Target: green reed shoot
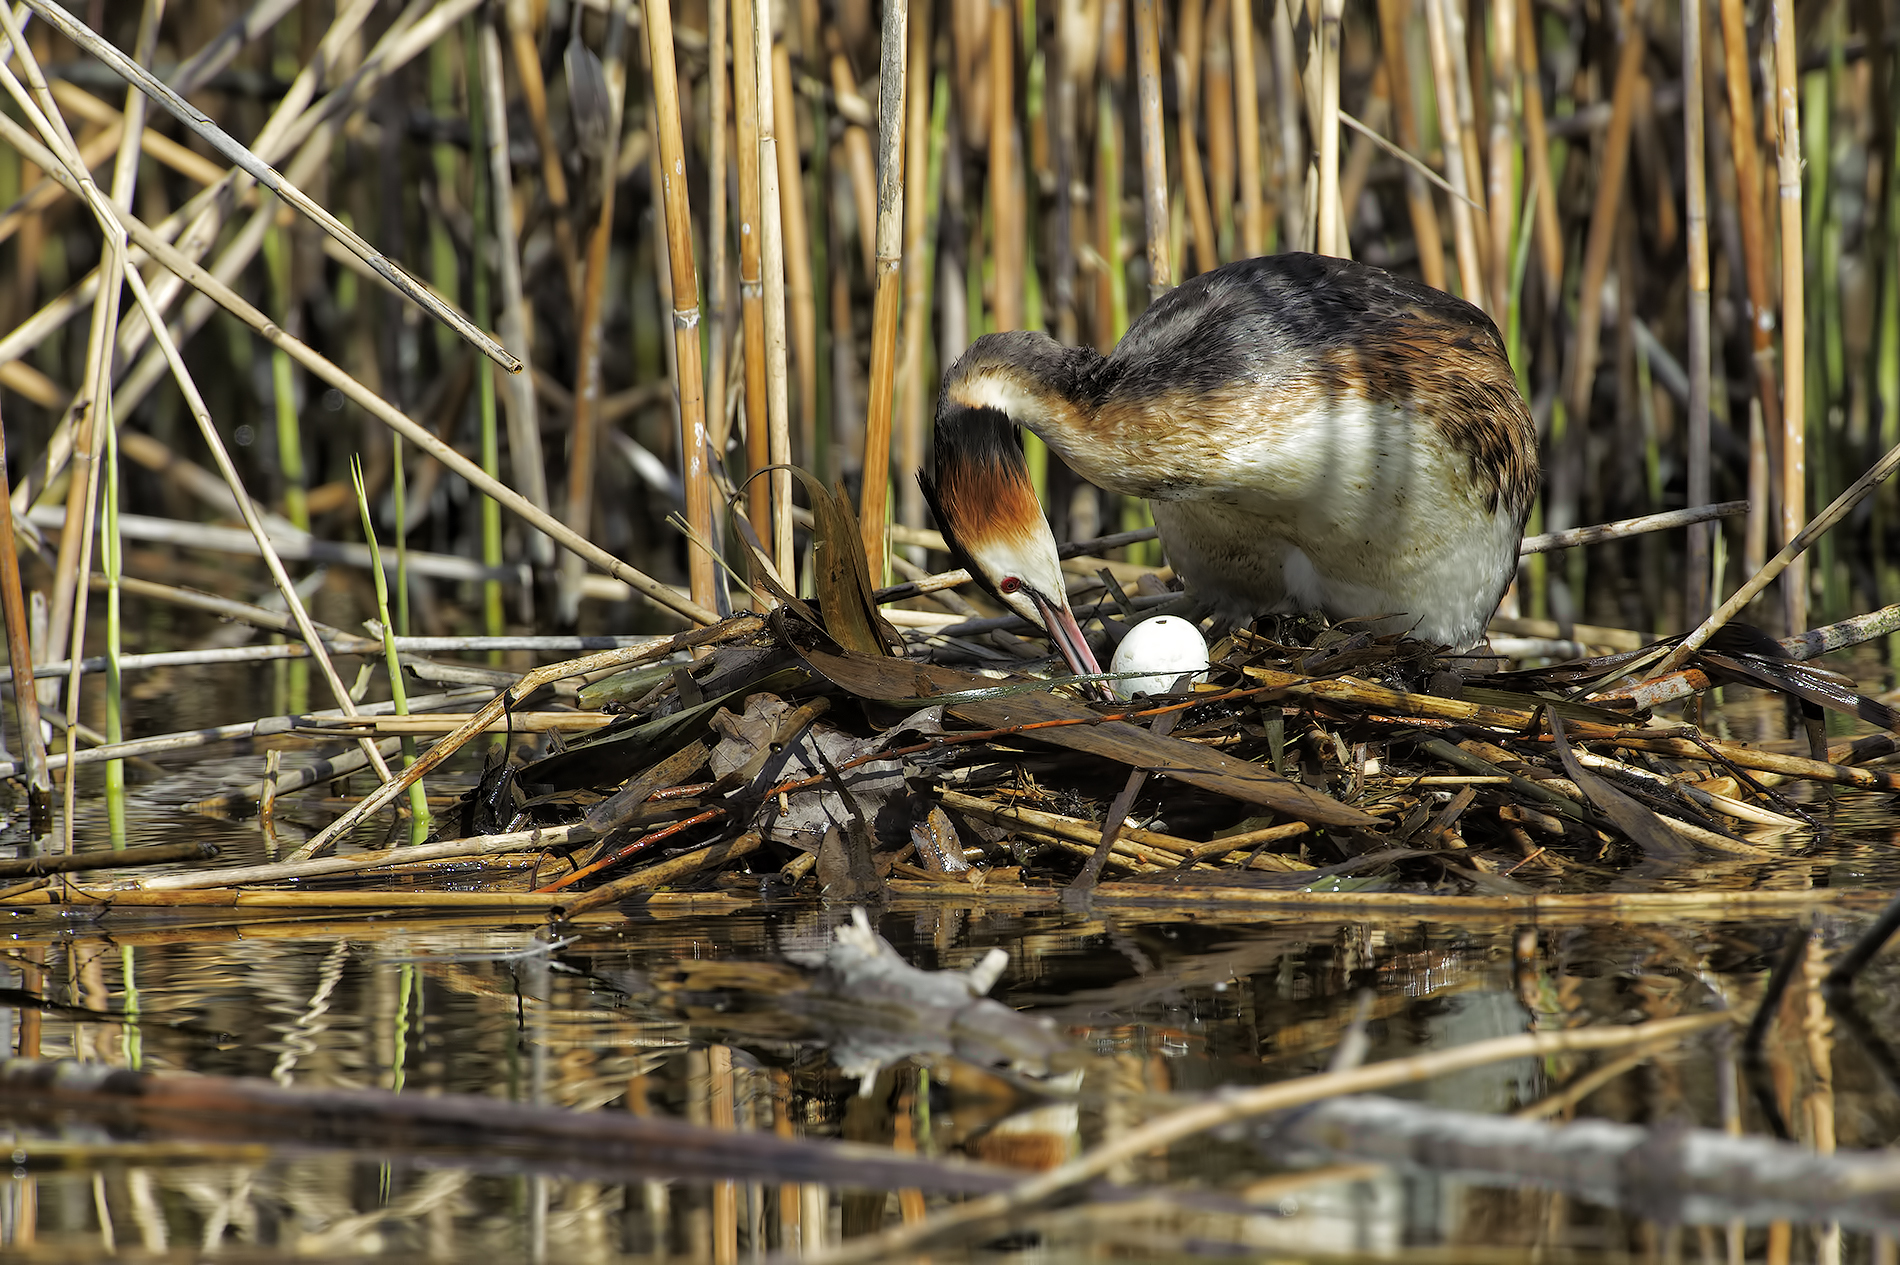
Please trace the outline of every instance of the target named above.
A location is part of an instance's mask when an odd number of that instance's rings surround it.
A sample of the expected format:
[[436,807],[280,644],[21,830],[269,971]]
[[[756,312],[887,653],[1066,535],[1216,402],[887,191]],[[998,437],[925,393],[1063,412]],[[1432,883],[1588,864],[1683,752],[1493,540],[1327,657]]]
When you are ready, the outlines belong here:
[[[377,602],[378,617],[395,715],[409,715],[405,687],[390,614],[388,584],[363,480],[360,457],[353,456],[350,465],[352,482],[363,525],[365,538],[371,552],[371,571]],[[426,837],[430,827],[430,815],[423,780],[419,779],[408,789],[412,813],[411,842],[419,843]],[[405,767],[414,763],[417,753],[414,737],[404,736],[402,740],[402,753]],[[398,581],[403,578],[399,566]]]

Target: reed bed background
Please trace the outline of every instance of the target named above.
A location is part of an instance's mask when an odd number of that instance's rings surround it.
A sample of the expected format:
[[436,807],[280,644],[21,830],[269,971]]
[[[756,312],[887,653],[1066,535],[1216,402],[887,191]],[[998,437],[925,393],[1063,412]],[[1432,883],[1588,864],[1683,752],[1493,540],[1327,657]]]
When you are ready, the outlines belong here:
[[[317,645],[295,584],[337,625],[373,616],[351,460],[397,576],[390,616],[397,633],[668,630],[752,603],[713,558],[768,560],[788,585],[810,562],[788,463],[852,490],[875,574],[915,577],[939,564],[916,485],[940,372],[981,332],[1025,326],[1104,349],[1167,287],[1235,258],[1293,248],[1348,254],[1464,295],[1497,320],[1544,438],[1546,485],[1531,532],[1747,497],[1747,517],[1531,558],[1505,614],[1658,633],[1686,631],[1900,441],[1900,214],[1896,0],[1618,0],[1132,0],[919,0],[901,5],[630,0],[339,0],[57,5],[30,0],[8,22],[0,168],[0,385],[17,545],[28,600],[9,603],[13,662],[81,659],[96,569],[117,651],[152,648],[163,624],[120,574],[256,597],[276,578],[294,633]],[[1746,617],[1779,634],[1900,600],[1894,488],[1861,499]],[[1144,508],[1081,484],[1028,441],[1060,537],[1145,526]],[[202,112],[189,124],[125,82],[141,65]],[[303,665],[284,665],[282,713],[308,705]],[[320,652],[317,666],[346,715],[350,692]],[[48,536],[39,530],[103,515],[110,527]],[[1158,563],[1157,545],[1133,543],[1129,561]],[[243,520],[254,546],[213,530]]]

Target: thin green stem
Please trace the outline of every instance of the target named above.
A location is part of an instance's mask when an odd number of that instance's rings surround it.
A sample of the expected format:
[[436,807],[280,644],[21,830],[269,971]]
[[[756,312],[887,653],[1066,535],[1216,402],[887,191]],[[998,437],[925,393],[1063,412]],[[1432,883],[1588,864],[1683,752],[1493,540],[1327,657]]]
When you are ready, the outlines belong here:
[[[409,715],[405,687],[390,615],[388,584],[363,481],[360,458],[351,457],[351,476],[367,543],[371,552],[371,571],[377,603],[378,617],[394,711],[398,715]],[[428,836],[430,816],[423,780],[419,778],[408,790],[412,814],[411,840],[418,843]],[[414,738],[403,737],[402,746],[405,768],[415,762],[417,754]]]

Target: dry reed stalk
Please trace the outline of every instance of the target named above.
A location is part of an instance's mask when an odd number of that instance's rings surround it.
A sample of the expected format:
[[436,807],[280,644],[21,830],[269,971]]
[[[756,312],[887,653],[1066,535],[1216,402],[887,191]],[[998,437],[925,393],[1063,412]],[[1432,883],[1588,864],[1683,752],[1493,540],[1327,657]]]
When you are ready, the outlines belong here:
[[[1291,19],[1285,0],[1271,1],[1271,55],[1273,59],[1276,114],[1279,135],[1278,172],[1283,250],[1310,249],[1310,222],[1306,214],[1304,192],[1307,169],[1300,123],[1303,95],[1295,60]],[[1253,83],[1251,1],[1231,4],[1241,151],[1243,216],[1248,192],[1246,177],[1249,136],[1258,136],[1258,100]],[[1247,255],[1264,254],[1267,230],[1264,206],[1257,211],[1257,247],[1247,247]],[[1255,175],[1259,177],[1257,142],[1255,138]],[[1243,17],[1246,25],[1246,40],[1243,46]],[[1249,123],[1249,102],[1252,106],[1252,127]]]
[[[522,281],[514,207],[512,165],[508,156],[508,116],[500,39],[492,21],[481,21],[477,27],[493,207],[491,211],[501,300],[498,325],[503,338],[532,363],[531,318]],[[501,387],[506,407],[507,435],[514,484],[528,501],[545,513],[549,505],[532,372],[502,376]],[[528,534],[528,554],[538,566],[554,562],[552,542],[536,531]]]
[[799,150],[793,76],[788,49],[780,42],[773,51],[773,83],[780,201],[791,346],[798,374],[799,408],[799,459],[809,470],[820,470],[817,438],[818,400],[818,337],[810,233],[807,219]]
[[[732,63],[739,206],[739,268],[744,366],[744,400],[748,461],[753,457],[755,442],[761,455],[769,454],[769,429],[762,244],[763,205],[760,136],[763,110],[771,106],[761,100],[758,58],[751,54],[755,44],[755,9],[749,0],[732,0],[730,24],[734,50],[744,50],[746,55],[735,55]],[[770,538],[770,481],[756,478],[747,487],[747,517],[762,541]]]
[[727,0],[708,0],[707,86],[708,92],[708,219],[705,245],[710,254],[707,288],[709,329],[706,371],[709,428],[713,453],[725,454],[728,440],[727,377],[728,204],[727,188],[728,68]]
[[[1350,228],[1353,209],[1359,205],[1370,177],[1377,150],[1385,147],[1368,132],[1385,125],[1390,106],[1388,80],[1383,62],[1375,63],[1368,95],[1364,108],[1366,129],[1356,129],[1351,146],[1341,170],[1339,199],[1341,210],[1340,232],[1350,258]],[[1346,111],[1338,110],[1339,121],[1350,128]]]
[[[676,387],[680,412],[682,469],[688,524],[699,541],[712,540],[712,492],[699,332],[698,274],[696,269],[669,0],[643,0],[652,69],[659,166],[664,194],[665,224],[674,301],[671,317],[677,360]],[[688,550],[690,589],[694,602],[710,608],[717,603],[716,561],[703,545]]]
[[[1414,156],[1421,152],[1420,132],[1414,105],[1406,43],[1410,7],[1405,0],[1379,0],[1378,7],[1384,67],[1393,111],[1394,131],[1400,147]],[[1422,280],[1437,289],[1446,289],[1444,250],[1436,206],[1424,177],[1408,165],[1405,176],[1407,205],[1417,246]]]
[[1319,108],[1315,126],[1318,144],[1318,206],[1315,239],[1317,253],[1338,256],[1349,256],[1340,197],[1339,129],[1340,55],[1342,0],[1321,0],[1319,88]]
[[[399,69],[448,29],[444,19],[461,17],[476,0],[445,0],[419,22],[408,12],[386,31],[364,63],[349,80],[314,105],[310,105],[322,67],[332,62],[373,6],[375,0],[353,0],[337,16],[314,57],[299,74],[253,144],[254,153],[269,162],[296,146],[303,146],[289,168],[293,183],[302,183],[327,160],[341,104],[363,103],[384,75]],[[216,185],[206,188],[152,231],[162,243],[175,243],[179,253],[193,262],[216,242],[222,222],[220,202],[252,188],[250,175],[234,167]],[[96,296],[97,268],[80,285],[46,306],[28,322],[0,340],[5,355],[18,355]],[[11,493],[16,511],[23,512],[41,488],[62,470],[71,452],[75,415],[66,413],[40,456]],[[242,234],[225,248],[211,272],[231,283],[259,249],[275,208],[261,205]],[[127,415],[146,389],[165,375],[164,360],[154,350],[133,370],[114,398],[115,410]],[[127,361],[144,345],[143,315],[134,313],[121,330],[119,358]],[[162,310],[185,288],[174,272],[155,277],[152,291]],[[210,303],[188,304],[183,330],[194,330],[209,315]]]
[[1092,196],[1094,215],[1094,247],[1097,260],[1093,330],[1095,348],[1104,354],[1111,352],[1126,323],[1125,277],[1120,254],[1121,166],[1120,159],[1121,127],[1113,93],[1107,82],[1100,82],[1097,91],[1096,150]]
[[907,40],[905,0],[888,0],[884,6],[880,46],[878,123],[876,241],[872,335],[859,516],[864,547],[874,584],[886,575],[886,520],[890,503],[891,441],[902,290],[904,190],[904,140]]
[[[1457,122],[1466,169],[1467,186],[1471,196],[1479,205],[1478,215],[1482,220],[1486,214],[1484,203],[1483,149],[1479,143],[1475,101],[1471,71],[1471,50],[1482,37],[1481,28],[1467,28],[1465,0],[1442,0],[1450,49],[1458,109]],[[1494,269],[1505,265],[1506,260],[1491,260],[1488,250],[1488,234],[1480,234],[1480,249],[1486,251],[1483,262],[1487,278]]]
[[[1775,87],[1781,247],[1782,409],[1782,538],[1791,545],[1801,536],[1806,515],[1805,293],[1798,74],[1793,10],[1787,0],[1773,0],[1770,18],[1775,40]],[[1797,554],[1790,558],[1782,593],[1787,632],[1792,634],[1806,628],[1808,603],[1806,561]]]
[[1531,0],[1516,0],[1518,11],[1516,25],[1518,68],[1527,150],[1528,178],[1537,189],[1534,216],[1537,248],[1542,269],[1544,301],[1547,307],[1556,304],[1561,293],[1563,270],[1563,239],[1557,208],[1541,82],[1535,20]]
[[1205,37],[1198,83],[1204,115],[1207,150],[1208,199],[1215,215],[1218,250],[1223,261],[1232,257],[1237,241],[1235,230],[1236,160],[1234,69],[1228,0],[1212,0],[1204,23]]
[[1768,434],[1761,397],[1753,394],[1749,400],[1747,485],[1749,506],[1745,527],[1742,565],[1745,573],[1752,574],[1760,570],[1767,558],[1766,546],[1769,536],[1771,467],[1768,452]]
[[[792,524],[791,434],[787,357],[786,205],[802,213],[802,188],[797,179],[798,168],[795,126],[781,146],[777,133],[779,59],[785,56],[782,44],[775,55],[768,7],[755,9],[753,58],[758,79],[761,217],[761,262],[766,371],[768,440],[765,454],[776,468],[769,477],[772,491],[771,535],[773,564],[782,584],[794,585],[796,574]],[[792,193],[789,199],[782,193],[788,170]],[[781,73],[789,80],[789,68]]]
[[1479,307],[1488,306],[1490,299],[1485,280],[1484,263],[1473,218],[1474,201],[1469,181],[1459,120],[1456,71],[1454,67],[1447,8],[1455,0],[1424,0],[1430,55],[1432,62],[1446,177],[1455,194],[1450,203],[1461,296]]
[[505,0],[504,9],[511,38],[517,77],[541,156],[543,192],[548,199],[557,254],[571,300],[578,306],[583,289],[580,257],[570,221],[570,201],[560,146],[556,143],[548,113],[546,94],[535,30],[535,0]]
[[[363,383],[279,327],[241,295],[167,243],[135,215],[112,209],[135,243],[155,259],[261,335],[270,345],[286,350],[300,365],[391,429],[536,528],[649,599],[697,623],[707,625],[719,622],[717,614],[654,580],[536,508],[512,488],[488,476],[479,466],[389,403]],[[56,161],[50,152],[9,116],[0,112],[0,135],[33,161],[51,169]],[[79,182],[60,166],[55,175],[76,190]]]
[[[592,531],[597,462],[599,454],[599,406],[602,388],[601,346],[604,335],[604,304],[612,243],[616,188],[614,158],[621,129],[626,77],[624,38],[629,0],[613,0],[609,10],[604,65],[608,95],[607,156],[599,163],[598,214],[587,239],[582,266],[582,289],[574,310],[578,336],[576,379],[569,441],[566,503],[563,517],[574,532],[585,537]],[[579,618],[580,584],[586,565],[573,553],[562,556],[556,620],[571,627]],[[711,607],[710,591],[693,585],[695,600]],[[692,477],[687,474],[689,516],[694,506]],[[682,470],[691,470],[690,455],[682,454]]]
[[1018,208],[1014,145],[1014,37],[1015,7],[1009,0],[989,0],[988,51],[990,116],[988,123],[988,188],[990,211],[992,282],[992,331],[1019,330],[1023,323],[1024,245]]
[[[1178,27],[1175,63],[1177,86],[1177,142],[1180,154],[1181,178],[1195,250],[1196,272],[1209,272],[1219,265],[1218,241],[1209,204],[1195,122],[1200,73],[1204,55],[1204,0],[1183,0]],[[1185,256],[1181,261],[1184,277],[1188,272]]]
[[844,148],[856,215],[858,234],[866,278],[874,281],[876,276],[875,241],[878,184],[876,162],[868,129],[859,120],[867,118],[873,113],[860,95],[850,61],[843,50],[842,40],[836,27],[828,27],[826,33],[827,46],[831,49],[830,68],[833,90],[838,102],[840,115],[845,119]]
[[[909,474],[923,465],[928,418],[926,413],[925,346],[929,335],[930,261],[925,238],[931,220],[928,203],[930,169],[929,146],[930,118],[935,92],[932,58],[932,6],[930,0],[918,0],[910,23],[907,78],[904,255],[904,305],[900,346],[897,458],[900,490],[898,520],[903,525],[921,529],[925,514],[920,485]],[[1068,224],[1059,222],[1055,235],[1059,253],[1067,241]]]
[[[1770,291],[1759,147],[1743,0],[1720,0],[1733,162],[1747,304],[1746,310],[1756,382],[1754,397],[1761,412],[1764,434],[1781,436],[1781,399],[1776,377],[1772,331],[1776,311]],[[1761,542],[1760,548],[1747,557],[1746,568],[1752,574],[1766,558],[1767,520],[1772,513],[1771,498],[1779,495],[1779,488],[1771,488],[1771,464],[1767,442],[1757,447],[1751,438],[1748,479],[1754,504],[1747,540]]]
[[[1490,272],[1493,310],[1501,329],[1515,328],[1517,293],[1513,286],[1511,261],[1516,240],[1516,215],[1521,205],[1515,188],[1519,159],[1515,137],[1523,130],[1518,114],[1516,0],[1491,0],[1489,143],[1487,149],[1487,185],[1485,201],[1489,211],[1489,256],[1494,265]],[[1692,497],[1691,504],[1702,503]]]
[[[1710,500],[1710,283],[1705,142],[1702,7],[1700,0],[1683,0],[1682,19],[1686,193],[1686,245],[1688,270],[1687,353],[1690,384],[1687,423],[1687,484],[1689,504],[1698,506]],[[1707,616],[1713,579],[1710,573],[1712,528],[1704,524],[1689,527],[1684,619],[1692,625]]]
[[291,182],[286,180],[250,149],[243,146],[156,77],[95,34],[52,0],[24,0],[48,25],[98,59],[165,108],[186,127],[360,258],[407,298],[512,373],[522,369],[519,360],[423,286]]
[[1241,187],[1241,255],[1251,258],[1267,252],[1267,225],[1260,170],[1260,76],[1254,72],[1254,10],[1249,0],[1229,0],[1227,7],[1227,49],[1233,70],[1231,88],[1237,169],[1235,177]]
[[1169,216],[1167,168],[1161,94],[1157,0],[1134,0],[1137,88],[1142,166],[1142,183],[1149,276],[1148,285],[1151,303],[1173,286],[1172,271],[1169,255]]
[[[100,276],[114,281],[100,286],[95,301],[82,387],[73,407],[79,415],[74,427],[73,476],[67,502],[68,520],[81,526],[62,536],[55,577],[55,603],[48,644],[70,643],[71,668],[64,702],[67,716],[80,716],[81,671],[89,589],[82,578],[90,574],[95,520],[100,493],[100,465],[113,421],[110,410],[113,357],[121,287],[114,282],[124,269],[128,241],[111,204],[86,171],[74,140],[10,8],[0,5],[0,23],[31,89],[31,97],[4,62],[0,62],[0,79],[20,110],[52,149],[45,167],[57,165],[96,218],[103,237]],[[66,853],[75,850],[76,777],[64,778],[63,842]],[[69,760],[76,753],[77,724],[66,727],[66,754]]]
[[1644,49],[1643,21],[1648,7],[1637,0],[1620,0],[1620,35],[1622,41],[1613,84],[1611,115],[1596,164],[1597,186],[1582,263],[1575,336],[1566,395],[1570,428],[1586,427],[1596,372],[1601,331],[1604,289],[1622,203],[1633,121],[1636,87],[1640,75]]
[[[38,693],[34,688],[19,688],[14,691],[28,792],[30,828],[35,835],[42,833],[50,817],[51,780],[40,722]],[[33,663],[28,630],[28,615],[15,540],[12,510],[0,506],[0,591],[10,665],[29,665]],[[0,486],[10,486],[6,471],[4,422],[0,422]]]

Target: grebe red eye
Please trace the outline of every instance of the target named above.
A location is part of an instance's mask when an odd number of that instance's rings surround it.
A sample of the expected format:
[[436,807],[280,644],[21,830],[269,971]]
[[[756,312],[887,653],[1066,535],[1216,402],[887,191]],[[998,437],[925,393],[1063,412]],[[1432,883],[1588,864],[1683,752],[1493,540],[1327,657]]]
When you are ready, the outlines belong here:
[[1012,594],[1020,590],[1023,584],[1019,577],[1011,576],[1006,576],[1000,582],[998,586],[999,591],[1004,594]]

